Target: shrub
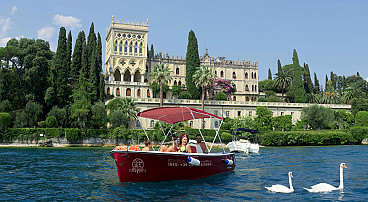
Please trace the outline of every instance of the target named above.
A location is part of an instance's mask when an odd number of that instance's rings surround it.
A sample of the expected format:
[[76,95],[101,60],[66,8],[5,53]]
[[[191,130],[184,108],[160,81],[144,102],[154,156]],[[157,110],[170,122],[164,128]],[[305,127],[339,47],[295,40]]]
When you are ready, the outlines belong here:
[[57,127],[57,122],[56,117],[52,116],[50,116],[46,118],[46,126],[49,128],[53,128]]
[[82,140],[82,136],[80,130],[76,128],[67,128],[69,129],[65,129],[65,138],[69,141],[73,141],[73,142],[75,141]]
[[227,100],[227,96],[224,92],[220,92],[215,95],[215,100]]
[[191,99],[192,97],[192,96],[189,92],[185,91],[182,91],[179,95],[179,97],[177,98],[182,99]]
[[222,132],[221,135],[221,139],[223,143],[227,143],[232,141],[232,135],[231,134],[226,132]]
[[11,122],[11,118],[10,114],[6,113],[0,113],[0,128],[3,130],[7,129],[10,126]]
[[368,112],[366,111],[359,111],[355,116],[355,122],[356,126],[362,126],[367,127],[368,125]]
[[350,128],[349,131],[352,135],[355,140],[359,143],[361,143],[363,139],[368,137],[368,127],[352,127],[354,128]]

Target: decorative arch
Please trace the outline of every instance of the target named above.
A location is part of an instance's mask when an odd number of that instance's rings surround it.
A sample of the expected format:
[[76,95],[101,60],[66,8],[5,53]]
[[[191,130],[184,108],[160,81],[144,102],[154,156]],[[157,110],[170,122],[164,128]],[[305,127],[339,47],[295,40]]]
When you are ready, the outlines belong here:
[[122,48],[123,46],[121,41],[119,44],[119,52],[122,53]]
[[126,69],[125,73],[124,74],[124,81],[132,82],[131,81],[131,74],[129,69]]
[[175,79],[174,84],[175,85],[177,85],[177,81]]
[[124,52],[127,53],[128,51],[128,46],[127,42],[125,42],[124,47]]
[[120,89],[118,87],[116,90],[116,96],[120,96]]
[[130,42],[129,47],[129,53],[133,53],[132,52],[133,45],[132,42]]
[[118,43],[119,42],[115,41],[114,46],[114,51],[117,51]]
[[134,45],[134,53],[137,53],[138,49],[138,46],[136,42]]
[[142,41],[139,46],[139,53],[142,54],[143,46],[142,45]]
[[182,82],[180,81],[179,80],[178,85],[182,85]]
[[126,90],[126,96],[131,96],[131,90],[132,89],[128,88]]
[[176,69],[176,75],[178,75],[180,70],[178,66]]
[[245,75],[245,79],[248,79],[248,73],[246,71]]
[[110,88],[108,86],[107,91],[107,95],[110,95]]
[[139,88],[137,91],[137,96],[140,97],[141,97],[141,90]]
[[116,69],[113,75],[114,77],[114,81],[121,81],[121,74],[119,70],[120,69]]
[[134,82],[141,82],[141,75],[139,70],[136,70],[135,74],[134,75]]

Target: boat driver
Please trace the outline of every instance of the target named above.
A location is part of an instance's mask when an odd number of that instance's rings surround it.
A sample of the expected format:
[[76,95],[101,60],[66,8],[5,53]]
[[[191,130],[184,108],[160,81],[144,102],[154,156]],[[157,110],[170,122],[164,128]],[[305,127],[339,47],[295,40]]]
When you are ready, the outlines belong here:
[[201,149],[202,149],[203,153],[208,153],[207,150],[207,148],[204,142],[201,141],[201,136],[202,135],[198,134],[197,133],[196,138],[197,143],[196,144],[200,145]]

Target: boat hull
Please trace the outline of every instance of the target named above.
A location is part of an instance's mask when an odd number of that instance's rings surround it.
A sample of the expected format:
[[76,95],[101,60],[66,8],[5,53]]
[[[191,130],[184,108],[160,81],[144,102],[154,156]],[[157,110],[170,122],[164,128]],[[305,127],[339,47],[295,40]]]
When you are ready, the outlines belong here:
[[[179,180],[189,180],[198,179],[221,173],[232,171],[235,169],[235,159],[233,153],[227,154],[207,154],[193,153],[189,154],[185,153],[167,152],[154,152],[132,151],[126,151],[114,150],[109,154],[115,159],[119,180],[121,182],[149,182],[156,181]],[[199,159],[200,164],[197,166],[188,163],[188,157]],[[226,165],[225,159],[232,160],[233,164],[231,165]]]

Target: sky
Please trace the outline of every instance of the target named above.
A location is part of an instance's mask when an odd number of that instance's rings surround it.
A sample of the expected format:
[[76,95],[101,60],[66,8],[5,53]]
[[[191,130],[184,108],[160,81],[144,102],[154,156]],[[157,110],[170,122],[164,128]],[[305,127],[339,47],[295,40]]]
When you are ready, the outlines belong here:
[[35,1],[23,0],[1,0],[0,13],[0,47],[5,46],[7,41],[12,38],[40,38],[50,42],[51,50],[56,51],[59,28],[63,26],[72,32],[73,46],[79,32],[83,30],[88,33],[92,21],[95,26],[95,32],[101,34],[105,46],[106,29],[110,26],[112,16],[117,20],[145,22],[149,19],[148,45],[154,44],[155,53],[161,52],[173,56],[185,56],[189,31],[193,30],[197,37],[200,55],[204,54],[207,47],[211,57],[225,57],[230,60],[244,60],[258,61],[259,80],[267,79],[269,67],[274,75],[277,71],[277,60],[280,59],[282,65],[291,64],[292,60],[293,49],[297,50],[300,64],[308,63],[313,81],[313,73],[316,72],[320,83],[324,85],[325,75],[330,75],[331,70],[338,75],[351,76],[358,72],[365,80],[368,76],[368,1],[362,0],[311,0],[307,1],[295,0],[259,0],[255,1],[241,0],[226,1],[214,0],[107,0],[103,1],[95,0],[84,1],[80,0],[39,0]]

